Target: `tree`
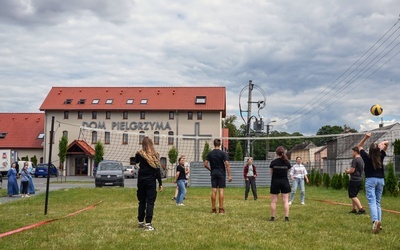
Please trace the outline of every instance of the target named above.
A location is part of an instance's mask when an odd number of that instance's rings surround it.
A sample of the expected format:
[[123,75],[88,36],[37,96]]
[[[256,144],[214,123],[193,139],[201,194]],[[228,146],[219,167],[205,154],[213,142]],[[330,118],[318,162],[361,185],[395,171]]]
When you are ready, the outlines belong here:
[[[339,134],[352,132],[354,133],[358,131],[344,125],[344,127],[339,126],[335,125],[334,126],[326,125],[324,126],[323,126],[317,131],[316,135],[322,135]],[[321,146],[326,145],[327,142],[335,138],[333,137],[325,137],[323,138],[317,138],[313,139],[314,144],[317,146]]]
[[330,180],[331,180],[329,175],[328,173],[324,173],[323,176],[323,185],[327,190],[330,186]]
[[35,154],[31,159],[32,163],[36,166],[38,161],[37,158],[37,157]]
[[206,141],[204,145],[203,151],[202,154],[202,158],[203,162],[205,161],[208,154],[211,150],[211,149],[208,142]]
[[397,185],[398,185],[396,177],[394,171],[393,162],[389,162],[387,166],[388,166],[388,173],[386,178],[385,179],[385,185],[384,187],[387,192],[389,192],[390,196],[393,196],[398,188]]
[[68,140],[66,136],[62,136],[59,142],[59,155],[58,153],[60,160],[59,164],[60,163],[59,167],[62,171],[63,168],[67,153]]
[[394,144],[394,148],[393,152],[394,156],[394,163],[397,170],[400,166],[400,139],[395,139]]
[[95,150],[94,161],[96,168],[98,164],[103,160],[104,152],[104,146],[102,142],[98,141],[95,146]]
[[236,161],[242,161],[243,159],[243,151],[240,141],[238,141],[236,145],[236,149],[234,159]]
[[169,162],[171,163],[172,167],[173,170],[173,165],[177,162],[178,154],[178,153],[177,149],[173,146],[172,147],[169,151],[168,154]]

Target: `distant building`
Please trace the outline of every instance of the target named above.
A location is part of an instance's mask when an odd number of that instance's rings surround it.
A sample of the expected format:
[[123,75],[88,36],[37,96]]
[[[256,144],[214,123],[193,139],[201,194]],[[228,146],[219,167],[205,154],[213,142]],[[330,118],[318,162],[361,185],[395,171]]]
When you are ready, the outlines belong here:
[[44,122],[44,113],[0,113],[0,150],[10,150],[14,152],[14,160],[22,159],[27,156],[31,158],[35,156],[40,164],[43,160]]
[[[124,164],[130,164],[136,150],[141,148],[141,140],[145,134],[151,134],[155,143],[155,147],[160,154],[163,164],[167,164],[168,151],[173,145],[181,152],[193,152],[193,155],[187,156],[187,161],[201,161],[201,155],[206,139],[222,137],[223,133],[221,124],[226,115],[226,87],[53,87],[41,105],[40,110],[45,112],[44,130],[50,132],[52,117],[56,120],[52,157],[53,161],[58,159],[58,142],[64,134],[68,139],[69,144],[65,166],[67,175],[92,175],[93,161],[95,144],[100,140],[104,143],[105,151],[109,151],[113,147],[125,148],[124,152],[129,152],[129,155],[123,155],[122,151],[117,155]],[[81,126],[98,129],[88,137],[82,138],[80,131]],[[49,154],[49,136],[45,137],[44,157],[47,158]],[[111,132],[120,132],[123,137],[117,141],[110,139]],[[157,140],[163,136],[168,136],[168,142],[165,143]],[[178,136],[192,136],[192,139],[172,139]],[[133,139],[129,134],[131,131],[141,134]],[[181,147],[184,142],[185,148]]]

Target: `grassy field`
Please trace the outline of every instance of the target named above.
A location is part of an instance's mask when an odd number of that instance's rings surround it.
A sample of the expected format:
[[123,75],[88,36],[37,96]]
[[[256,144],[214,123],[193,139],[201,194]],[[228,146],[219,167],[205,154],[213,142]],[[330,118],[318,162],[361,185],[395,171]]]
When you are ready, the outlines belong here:
[[[55,191],[50,192],[48,214],[44,217],[44,194],[0,205],[0,234],[39,222],[52,219],[57,219],[45,225],[0,238],[0,249],[280,249],[284,248],[297,249],[400,249],[400,213],[383,211],[383,230],[374,236],[371,231],[371,221],[369,215],[356,215],[347,213],[352,209],[346,191],[311,187],[307,187],[306,206],[299,205],[299,191],[296,195],[296,199],[290,210],[290,222],[284,222],[282,203],[278,203],[276,222],[269,222],[269,188],[258,188],[259,197],[257,201],[243,199],[244,188],[226,188],[226,215],[212,215],[209,198],[210,188],[189,188],[185,207],[177,207],[172,199],[175,187],[167,187],[158,195],[153,222],[156,231],[146,232],[137,227],[137,210],[136,189],[122,188],[80,188]],[[385,197],[382,200],[383,209],[400,211],[400,198]],[[69,217],[64,216],[98,203],[95,207]],[[364,192],[359,194],[362,204],[367,205]],[[324,200],[337,202],[342,204],[330,204]]]

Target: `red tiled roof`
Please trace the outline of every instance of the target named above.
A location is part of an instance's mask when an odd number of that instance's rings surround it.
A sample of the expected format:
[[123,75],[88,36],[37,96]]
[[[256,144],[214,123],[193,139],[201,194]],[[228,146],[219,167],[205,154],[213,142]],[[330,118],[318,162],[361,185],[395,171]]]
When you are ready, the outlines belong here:
[[[76,149],[76,147],[78,147],[87,155],[94,156],[95,152],[93,148],[89,145],[85,142],[87,141],[79,140],[74,140],[68,147],[67,151],[72,151]],[[74,152],[69,152],[69,154],[74,154]]]
[[42,149],[43,139],[38,139],[39,134],[44,134],[44,113],[0,113],[0,133],[7,133],[5,138],[0,138],[0,148],[7,149],[29,148],[32,149]]
[[[40,107],[40,111],[55,110],[144,110],[181,110],[222,111],[224,117],[226,112],[226,91],[225,87],[52,87],[52,88]],[[195,101],[197,96],[202,96],[206,97],[206,104],[196,104]],[[113,99],[113,104],[106,104],[107,99]],[[133,104],[127,104],[127,99],[134,99]],[[80,99],[86,99],[85,104],[79,104]],[[93,99],[99,99],[98,104],[92,104]],[[141,104],[142,99],[148,99],[147,104]],[[64,104],[67,99],[71,100],[71,104]]]

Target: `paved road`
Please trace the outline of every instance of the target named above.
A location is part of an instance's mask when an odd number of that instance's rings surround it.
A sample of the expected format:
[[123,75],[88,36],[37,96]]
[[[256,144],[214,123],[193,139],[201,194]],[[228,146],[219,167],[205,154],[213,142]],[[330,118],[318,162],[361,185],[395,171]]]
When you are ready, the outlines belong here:
[[[66,188],[84,187],[91,188],[95,187],[94,181],[94,177],[82,176],[65,176],[63,177],[54,177],[50,178],[49,191],[61,189]],[[36,194],[42,193],[46,191],[47,182],[47,178],[39,177],[37,178],[33,178]],[[12,197],[0,197],[0,204],[21,199],[21,195],[17,195]],[[137,186],[137,179],[125,179],[125,188],[133,188]],[[3,179],[2,188],[7,190],[7,179]],[[20,187],[20,183],[18,180],[18,184]]]

